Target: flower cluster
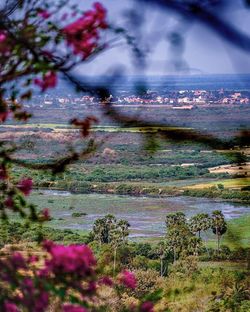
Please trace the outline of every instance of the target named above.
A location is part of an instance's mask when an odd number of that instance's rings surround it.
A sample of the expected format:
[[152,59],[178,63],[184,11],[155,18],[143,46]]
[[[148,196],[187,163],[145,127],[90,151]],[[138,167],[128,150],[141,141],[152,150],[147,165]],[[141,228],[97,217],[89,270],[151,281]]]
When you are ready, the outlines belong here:
[[8,41],[9,41],[8,35],[6,31],[4,30],[0,30],[0,55],[3,56],[8,57],[10,53],[10,46]]
[[44,244],[45,249],[47,250],[51,257],[50,259],[46,261],[46,271],[56,274],[73,274],[78,277],[85,277],[93,274],[93,268],[96,263],[96,261],[91,250],[88,246],[84,245],[71,245],[67,246],[61,245],[56,244],[50,241],[45,241]]
[[36,78],[34,81],[34,83],[40,87],[43,92],[49,88],[53,88],[56,87],[57,83],[57,76],[55,72],[53,71],[48,71],[47,73],[43,75],[42,79]]
[[106,15],[106,11],[103,6],[99,3],[94,3],[93,9],[88,11],[83,14],[83,16],[78,19],[74,22],[66,26],[62,31],[65,37],[68,44],[73,47],[74,54],[81,55],[84,60],[91,55],[95,50],[98,46],[99,37],[100,37],[99,33],[101,29],[107,29]]
[[[98,277],[95,269],[96,261],[91,249],[85,245],[72,245],[66,246],[55,243],[51,241],[44,241],[43,245],[46,251],[46,255],[41,263],[42,258],[32,255],[25,257],[20,252],[15,252],[11,256],[0,258],[0,279],[4,284],[4,288],[0,294],[0,311],[9,312],[31,311],[38,312],[44,312],[48,310],[51,298],[57,298],[60,305],[60,311],[65,312],[80,312],[95,311],[90,306],[95,307],[96,301],[98,294],[98,288],[103,287],[111,287],[117,291],[117,296],[122,295],[120,285],[133,289],[136,287],[136,280],[134,274],[126,270],[123,271],[116,282],[107,276]],[[135,306],[131,307],[130,311],[139,312],[153,312],[153,303],[146,301]]]
[[63,312],[86,312],[88,311],[84,308],[76,305],[69,304],[65,304],[63,307]]
[[120,278],[120,282],[126,287],[128,288],[135,289],[136,287],[136,282],[137,284],[135,276],[133,273],[126,270],[124,270],[121,274]]
[[17,188],[26,196],[27,196],[31,193],[32,189],[32,187],[33,183],[31,178],[26,178],[28,179],[23,179],[17,184]]
[[147,301],[143,303],[142,304],[140,308],[140,312],[154,312],[154,306],[152,302],[148,301]]
[[38,16],[39,16],[44,19],[48,19],[51,15],[50,14],[47,10],[39,10],[38,12]]

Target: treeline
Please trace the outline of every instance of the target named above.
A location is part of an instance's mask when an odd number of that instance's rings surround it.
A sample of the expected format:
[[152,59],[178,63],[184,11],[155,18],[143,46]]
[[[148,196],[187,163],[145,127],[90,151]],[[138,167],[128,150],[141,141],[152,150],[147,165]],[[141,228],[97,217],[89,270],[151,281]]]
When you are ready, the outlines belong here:
[[79,233],[77,231],[73,231],[69,229],[62,230],[46,226],[42,227],[38,224],[31,224],[9,221],[2,221],[0,225],[0,248],[4,247],[7,244],[16,244],[28,242],[39,242],[45,238],[57,242],[63,242],[64,244],[75,243],[83,243],[87,242],[87,236]]
[[215,187],[208,187],[210,188],[196,189],[189,189],[184,191],[183,195],[188,196],[196,197],[217,198],[228,200],[244,201],[249,202],[250,200],[250,191],[248,190],[231,190],[225,189],[221,190]]
[[[183,167],[181,166],[166,167],[162,166],[154,166],[150,167],[144,166],[98,166],[92,167],[86,166],[80,169],[79,165],[65,171],[62,175],[51,177],[48,173],[44,172],[32,171],[32,177],[36,184],[44,180],[49,182],[65,180],[69,181],[70,180],[90,182],[105,182],[128,181],[164,181],[168,179],[174,180],[191,178],[205,176],[205,177],[214,176],[210,174],[208,170],[204,168],[200,168],[196,166]],[[17,177],[27,174],[27,170],[20,168],[16,168],[14,172]]]
[[77,180],[85,181],[90,182],[114,182],[118,181],[149,180],[151,181],[156,180],[162,180],[170,178],[173,179],[186,179],[186,178],[203,176],[210,173],[207,169],[201,168],[196,167],[198,166],[183,167],[179,166],[169,167],[154,166],[150,167],[144,166],[137,166],[133,167],[129,166],[96,166],[95,169],[87,171],[86,173],[82,174],[77,171],[73,171],[67,174],[69,178],[73,178]]

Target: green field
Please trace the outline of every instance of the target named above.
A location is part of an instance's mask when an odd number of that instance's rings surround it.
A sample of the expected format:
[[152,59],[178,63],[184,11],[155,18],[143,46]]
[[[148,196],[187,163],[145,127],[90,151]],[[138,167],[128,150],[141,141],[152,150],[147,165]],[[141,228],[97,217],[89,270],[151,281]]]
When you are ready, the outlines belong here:
[[224,187],[229,189],[236,188],[240,188],[246,186],[250,186],[250,177],[247,177],[243,178],[225,179],[221,179],[214,181],[206,183],[200,183],[192,185],[185,187],[188,189],[200,189],[216,186],[219,184],[223,184]]
[[[99,131],[111,133],[114,132],[119,132],[140,133],[154,133],[158,131],[162,131],[166,130],[170,131],[181,130],[185,129],[186,130],[190,130],[193,128],[183,127],[161,127],[157,126],[147,127],[130,127],[108,126],[93,126],[91,131],[95,132]],[[65,124],[43,123],[28,123],[30,124],[16,125],[1,125],[1,128],[12,129],[19,129],[17,128],[29,129],[33,128],[44,129],[50,128],[50,129],[58,131],[59,130],[72,129],[76,129],[73,126]]]

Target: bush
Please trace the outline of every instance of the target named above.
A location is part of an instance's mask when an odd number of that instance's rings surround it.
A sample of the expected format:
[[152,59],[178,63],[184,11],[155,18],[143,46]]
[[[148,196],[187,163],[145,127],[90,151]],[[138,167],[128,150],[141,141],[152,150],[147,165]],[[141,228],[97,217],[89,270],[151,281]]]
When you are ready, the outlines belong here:
[[171,275],[175,276],[176,275],[180,277],[191,276],[195,273],[198,272],[198,261],[197,257],[193,256],[189,256],[184,259],[181,259],[172,264],[169,271]]
[[151,292],[153,292],[158,289],[162,284],[163,280],[160,276],[159,278],[159,273],[156,271],[151,269],[145,270],[139,269],[141,270],[135,270],[134,273],[136,277],[137,282],[137,286],[136,289],[130,291],[127,293],[134,297],[139,299]]
[[74,214],[73,212],[71,216],[74,218],[85,216],[88,214],[84,212],[74,212]]

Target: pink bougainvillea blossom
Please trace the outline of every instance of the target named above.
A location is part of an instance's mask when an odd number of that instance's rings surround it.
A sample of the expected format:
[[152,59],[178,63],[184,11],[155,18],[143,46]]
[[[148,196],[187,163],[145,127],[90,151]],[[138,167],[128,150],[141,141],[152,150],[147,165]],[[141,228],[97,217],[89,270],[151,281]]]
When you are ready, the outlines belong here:
[[8,208],[13,208],[14,204],[13,198],[9,196],[10,197],[6,197],[8,198],[4,201],[4,205]]
[[135,289],[136,287],[136,283],[137,285],[136,279],[134,273],[130,272],[131,271],[124,270],[121,274],[120,278],[120,282],[126,287],[128,288]]
[[50,220],[51,218],[49,213],[49,209],[47,208],[46,208],[42,210],[42,216],[44,219],[45,220]]
[[5,301],[4,306],[4,312],[18,312],[20,311],[15,304],[8,301]]
[[88,246],[84,245],[71,245],[67,246],[56,244],[47,240],[44,244],[45,250],[46,248],[52,258],[46,261],[46,266],[47,270],[56,274],[72,273],[79,277],[83,277],[88,276],[93,274],[93,268],[96,263],[96,261],[93,255],[92,251]]
[[0,43],[4,42],[7,38],[7,36],[5,32],[4,31],[0,31]]
[[39,260],[38,256],[34,255],[30,255],[27,260],[27,262],[31,264],[32,263],[34,263],[38,261]]
[[154,306],[152,302],[148,301],[147,301],[143,303],[140,308],[140,312],[154,312]]
[[26,196],[28,196],[31,192],[33,183],[31,178],[27,178],[22,180],[18,183],[17,188]]
[[[8,35],[7,31],[3,30],[0,30],[0,55],[5,57],[9,57],[11,53],[12,48],[11,47],[11,41]],[[7,116],[7,114],[5,118],[6,120]],[[3,116],[5,116],[4,114]]]
[[98,47],[99,33],[101,29],[107,29],[106,15],[106,11],[104,7],[99,3],[95,3],[92,10],[85,12],[82,17],[81,17],[72,23],[63,28],[62,32],[65,36],[66,40],[69,45],[73,47],[73,52],[82,56],[84,59],[90,56],[95,50]]
[[11,255],[10,262],[13,268],[18,269],[25,269],[27,267],[26,262],[24,258],[20,252],[15,252]]
[[110,288],[113,284],[113,283],[112,279],[107,276],[105,276],[99,280],[99,284],[102,285],[110,286]]
[[76,305],[68,304],[64,304],[63,307],[63,312],[86,312],[88,311],[84,308],[80,306]]
[[47,10],[42,10],[38,12],[38,15],[44,19],[48,19],[51,15]]
[[57,76],[55,72],[51,71],[50,71],[45,74],[44,74],[42,79],[36,78],[35,80],[34,78],[34,83],[40,87],[43,92],[49,88],[53,88],[56,87],[57,83]]
[[9,112],[7,111],[3,111],[5,112],[0,112],[0,122],[5,122],[7,119],[9,115]]

